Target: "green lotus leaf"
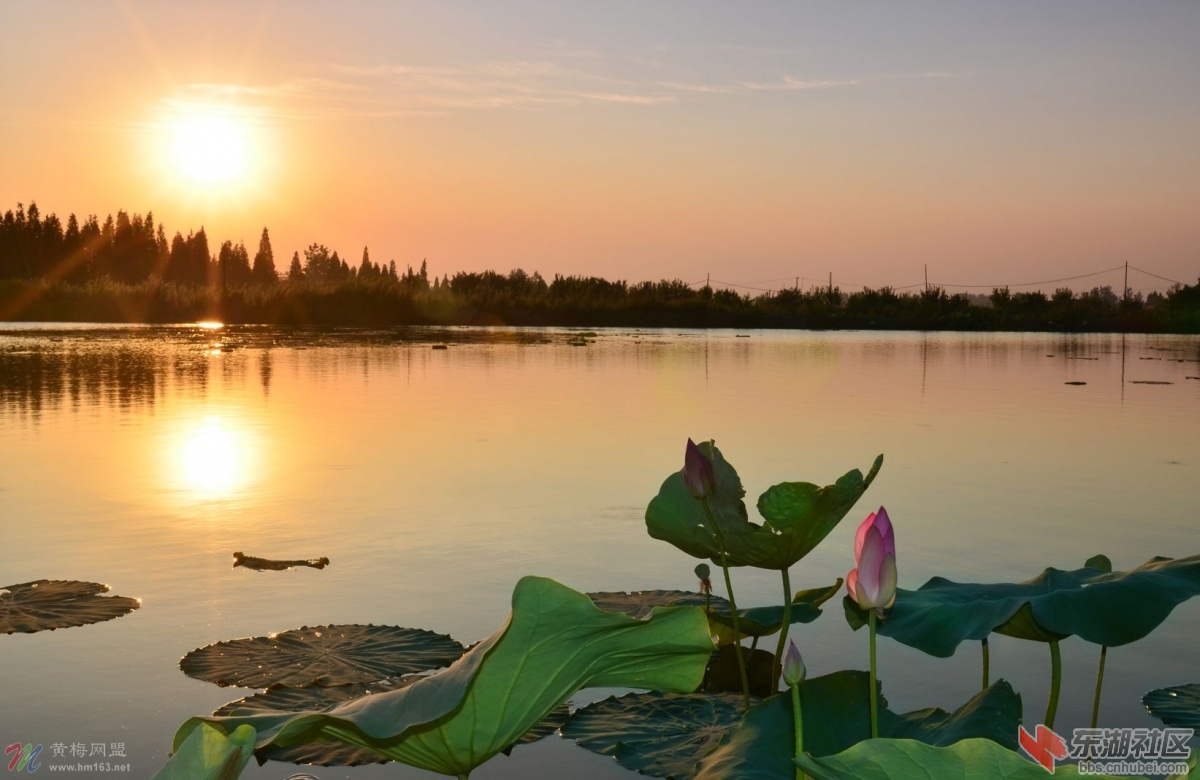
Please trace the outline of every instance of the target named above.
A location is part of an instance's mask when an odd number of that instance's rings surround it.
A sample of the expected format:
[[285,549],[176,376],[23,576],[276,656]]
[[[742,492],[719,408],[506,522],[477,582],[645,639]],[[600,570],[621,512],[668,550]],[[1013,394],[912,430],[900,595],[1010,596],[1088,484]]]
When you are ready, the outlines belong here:
[[645,515],[648,533],[651,537],[668,542],[692,556],[711,560],[720,566],[720,546],[717,539],[717,530],[727,538],[740,532],[748,522],[748,514],[743,500],[745,492],[737,472],[726,460],[712,441],[701,442],[698,446],[712,464],[714,475],[714,492],[708,500],[709,509],[718,528],[714,529],[702,502],[691,494],[683,478],[682,470],[671,475],[662,483],[658,495],[649,503]]
[[[866,477],[857,469],[847,473],[833,485],[821,487],[808,483],[782,483],[769,489],[759,498],[758,507],[766,522],[761,525],[750,521],[743,500],[745,492],[737,473],[711,441],[700,445],[713,464],[715,479],[714,495],[709,499],[709,507],[725,545],[728,565],[754,567],[778,570],[790,567],[817,546],[847,514],[876,476],[882,464],[883,456],[878,456]],[[720,543],[710,524],[703,502],[691,496],[680,471],[664,481],[658,494],[647,507],[646,520],[649,536],[669,542],[690,555],[720,563]]]
[[[1096,566],[1067,571],[1050,568],[1037,577],[1021,583],[987,584],[956,583],[936,576],[915,591],[898,589],[895,606],[878,625],[878,633],[938,657],[950,657],[961,641],[985,639],[993,631],[1021,638],[1050,641],[1074,635],[1087,641],[1112,648],[1141,639],[1159,625],[1177,605],[1200,593],[1200,554],[1180,559],[1155,558],[1132,570],[1110,573]],[[843,602],[848,622],[856,629],[865,623],[866,613],[845,598]]]
[[772,569],[781,569],[789,567],[807,555],[840,523],[874,480],[882,465],[884,455],[878,455],[866,477],[857,468],[845,474],[833,485],[821,487],[811,483],[787,482],[774,485],[760,496],[757,507],[765,522],[761,527],[751,524],[745,537],[736,537],[729,542],[733,558],[743,564]]
[[[935,707],[899,715],[889,710],[880,694],[879,734],[889,737],[912,739],[935,745],[951,744],[965,738],[982,737],[1014,748],[1021,711],[1020,698],[1006,681],[1000,681],[980,692],[952,714]],[[703,759],[698,777],[707,780],[734,777],[756,780],[791,776],[794,748],[793,719],[789,693],[782,693],[757,705],[715,750]],[[843,671],[807,680],[801,685],[805,752],[817,756],[834,755],[870,737],[867,672]]]
[[[987,739],[977,738],[963,740],[948,746],[934,746],[910,739],[891,739],[882,738],[863,741],[836,755],[823,757],[803,756],[795,762],[814,780],[910,780],[914,778],[970,778],[974,780],[1043,780],[1049,775],[1042,766]],[[1075,765],[1065,764],[1057,767],[1053,777],[1081,777]],[[1103,775],[1087,775],[1091,777],[1113,779]]]
[[708,753],[741,719],[744,711],[741,694],[692,694],[684,695],[647,693],[608,698],[582,708],[573,713],[562,731],[563,736],[594,752],[613,757],[623,767],[657,777],[672,778],[693,777],[698,759]]
[[101,596],[110,589],[107,585],[89,582],[58,580],[38,580],[0,588],[0,633],[11,634],[18,632],[27,633],[86,625],[120,617],[138,608],[141,604],[138,599],[119,596]]
[[231,725],[250,724],[258,731],[257,749],[333,739],[369,748],[393,760],[455,777],[465,774],[515,742],[577,690],[591,686],[643,688],[675,692],[690,692],[699,684],[713,647],[702,610],[688,607],[657,610],[644,620],[600,610],[584,595],[545,578],[524,577],[514,589],[510,619],[497,632],[476,645],[449,668],[402,689],[365,696],[327,710],[293,715],[245,716],[188,720],[178,731],[174,741],[179,744],[206,719]]
[[[290,713],[325,710],[359,697],[404,687],[420,679],[416,674],[405,677],[379,681],[374,683],[339,686],[302,688],[298,689],[278,687],[226,704],[214,711],[213,716],[230,716]],[[289,747],[268,746],[256,752],[259,760],[274,760],[299,764],[327,766],[351,766],[389,762],[388,758],[370,749],[336,741],[310,743]],[[530,744],[554,733],[565,723],[570,713],[565,704],[557,708],[545,719],[534,726],[516,744]],[[508,754],[513,746],[502,752]]]
[[219,727],[203,723],[200,728],[195,729],[177,748],[165,765],[153,776],[152,780],[233,780],[239,776],[252,755],[256,736],[253,728],[248,725],[239,726],[228,735]]
[[[786,693],[766,699],[742,718],[741,698],[730,694],[696,694],[681,697],[648,692],[610,699],[579,709],[564,728],[562,736],[577,740],[583,747],[614,758],[626,768],[657,776],[677,778],[767,778],[790,777],[794,745],[790,696]],[[1006,681],[998,681],[951,714],[935,707],[904,714],[891,713],[881,695],[880,731],[887,736],[919,739],[934,744],[948,744],[968,737],[985,737],[1015,748],[1021,709],[1020,698]],[[870,736],[867,672],[842,671],[806,680],[801,688],[806,750],[818,756],[835,754]]]
[[189,652],[180,662],[180,667],[188,676],[226,686],[232,685],[253,688],[264,688],[276,685],[294,688],[346,685],[371,682],[390,677],[429,671],[447,666],[462,656],[466,648],[448,636],[422,629],[352,624],[305,627],[267,636],[220,642]]
[[1152,690],[1143,696],[1142,702],[1150,714],[1172,727],[1189,728],[1200,731],[1200,683],[1189,684]]

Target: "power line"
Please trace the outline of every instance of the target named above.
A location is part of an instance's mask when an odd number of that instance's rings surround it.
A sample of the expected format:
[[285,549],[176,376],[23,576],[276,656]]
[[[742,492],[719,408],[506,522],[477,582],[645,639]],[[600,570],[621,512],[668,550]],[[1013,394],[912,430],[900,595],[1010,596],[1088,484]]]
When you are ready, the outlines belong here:
[[1034,282],[986,285],[968,285],[941,283],[934,283],[941,287],[992,289],[997,289],[1005,287],[1013,287],[1030,286],[1046,284],[1050,284],[1084,278],[1110,273],[1124,268],[1124,264],[1112,268],[1095,272],[1068,277]]
[[1144,274],[1150,276],[1166,281],[1186,287],[1185,283],[1174,280],[1137,268],[1134,266],[1130,265],[1129,268]]

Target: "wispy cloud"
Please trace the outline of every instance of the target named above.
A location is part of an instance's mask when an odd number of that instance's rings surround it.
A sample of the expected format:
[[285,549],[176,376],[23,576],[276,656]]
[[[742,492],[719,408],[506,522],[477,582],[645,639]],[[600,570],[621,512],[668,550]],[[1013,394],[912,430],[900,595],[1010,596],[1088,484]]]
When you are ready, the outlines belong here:
[[778,80],[762,82],[741,82],[739,86],[752,91],[789,91],[822,90],[857,86],[861,83],[858,79],[842,80],[809,80],[801,79],[790,76],[785,76]]

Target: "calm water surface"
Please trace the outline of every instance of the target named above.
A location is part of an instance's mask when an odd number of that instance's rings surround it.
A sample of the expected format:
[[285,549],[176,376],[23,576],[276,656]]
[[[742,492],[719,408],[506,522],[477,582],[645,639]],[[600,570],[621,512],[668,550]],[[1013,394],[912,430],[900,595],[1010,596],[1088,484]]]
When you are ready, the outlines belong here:
[[[1008,581],[1030,578],[1047,566],[1073,569],[1098,552],[1127,569],[1152,557],[1200,552],[1195,510],[1200,494],[1200,338],[1171,336],[651,331],[603,330],[585,348],[568,345],[572,331],[483,329],[306,332],[256,328],[106,328],[0,325],[0,585],[45,578],[99,581],[144,601],[141,609],[119,620],[66,630],[0,637],[0,742],[124,744],[136,778],[159,769],[183,720],[250,693],[189,679],[176,666],[182,654],[211,642],[325,623],[378,623],[430,628],[470,644],[503,622],[513,584],[526,573],[550,576],[580,590],[692,589],[694,560],[645,534],[642,512],[664,477],[681,467],[685,438],[713,438],[741,473],[751,501],[769,485],[789,479],[825,483],[885,452],[882,474],[844,524],[791,573],[796,588],[828,584],[849,570],[856,522],[883,503],[896,523],[901,586],[913,589],[935,574],[961,580]],[[1185,604],[1149,639],[1110,652],[1101,722],[1111,726],[1153,726],[1138,700],[1150,688],[1195,681],[1200,600]],[[959,705],[978,689],[978,650],[964,645],[952,660],[933,659],[883,639],[879,672],[894,709]],[[631,777],[611,762],[554,737],[485,764],[478,778],[545,776]],[[866,636],[850,632],[836,607],[817,623],[794,630],[812,675],[866,664]],[[1011,680],[1024,697],[1028,721],[1041,719],[1049,679],[1046,647],[994,636],[991,673]],[[1064,688],[1058,726],[1087,725],[1098,649],[1073,638],[1064,642]],[[263,573],[230,566],[237,551],[272,558],[330,557],[328,569]],[[745,605],[778,603],[776,575],[738,569],[738,598]],[[393,766],[312,770],[320,778],[433,777],[417,770]],[[270,762],[244,776],[283,779],[300,768]],[[575,699],[583,704],[610,692],[588,690]]]

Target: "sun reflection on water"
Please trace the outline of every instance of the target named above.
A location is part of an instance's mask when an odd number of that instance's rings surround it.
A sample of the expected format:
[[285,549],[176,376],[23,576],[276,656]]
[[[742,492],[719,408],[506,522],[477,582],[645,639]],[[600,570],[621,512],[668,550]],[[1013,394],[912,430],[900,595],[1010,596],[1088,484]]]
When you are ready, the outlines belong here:
[[207,499],[232,497],[246,489],[257,477],[255,445],[250,435],[229,425],[219,416],[208,416],[202,424],[184,430],[181,435],[173,477],[177,487],[197,498]]

